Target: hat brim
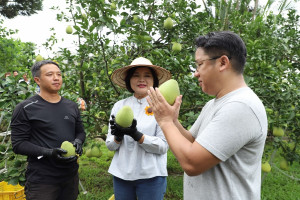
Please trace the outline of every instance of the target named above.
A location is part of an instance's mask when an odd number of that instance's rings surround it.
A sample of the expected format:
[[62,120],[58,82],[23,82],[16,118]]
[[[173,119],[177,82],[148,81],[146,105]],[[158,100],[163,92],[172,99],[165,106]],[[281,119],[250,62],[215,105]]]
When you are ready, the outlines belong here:
[[139,64],[137,65],[129,65],[118,69],[113,72],[111,77],[113,82],[121,87],[126,88],[126,85],[125,80],[128,70],[135,67],[148,67],[154,69],[157,75],[157,77],[159,81],[159,85],[163,83],[171,78],[171,73],[167,70],[159,66],[153,65],[149,65]]

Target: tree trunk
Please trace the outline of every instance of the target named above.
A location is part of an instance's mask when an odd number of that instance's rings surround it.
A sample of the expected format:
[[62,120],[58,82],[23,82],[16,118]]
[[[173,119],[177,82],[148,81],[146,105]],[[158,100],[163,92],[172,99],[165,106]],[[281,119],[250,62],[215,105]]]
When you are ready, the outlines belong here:
[[236,10],[239,10],[240,6],[240,4],[239,0],[236,0]]
[[259,0],[255,0],[255,6],[253,12],[252,20],[256,19],[255,18],[258,7]]

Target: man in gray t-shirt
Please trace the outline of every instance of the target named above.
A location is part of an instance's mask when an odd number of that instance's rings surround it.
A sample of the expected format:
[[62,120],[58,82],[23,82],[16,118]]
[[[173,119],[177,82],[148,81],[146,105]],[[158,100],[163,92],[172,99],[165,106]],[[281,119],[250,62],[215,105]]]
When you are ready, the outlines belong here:
[[197,68],[194,75],[198,80],[203,92],[216,97],[205,104],[198,118],[189,131],[185,129],[178,121],[178,117],[182,96],[178,96],[173,106],[168,105],[158,90],[150,89],[148,101],[153,110],[156,119],[164,133],[170,147],[185,172],[184,177],[184,200],[207,199],[237,200],[242,199],[256,200],[260,199],[261,177],[261,162],[267,131],[267,119],[265,110],[261,101],[257,96],[246,84],[243,77],[243,73],[246,60],[246,48],[244,43],[238,35],[228,31],[210,33],[205,36],[198,37],[196,41],[196,50],[195,57]]

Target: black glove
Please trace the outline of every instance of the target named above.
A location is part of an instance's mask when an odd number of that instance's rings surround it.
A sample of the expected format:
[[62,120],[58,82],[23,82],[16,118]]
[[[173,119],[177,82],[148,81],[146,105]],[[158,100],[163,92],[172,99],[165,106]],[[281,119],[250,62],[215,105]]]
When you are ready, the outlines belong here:
[[75,139],[72,143],[75,148],[76,148],[75,151],[75,152],[81,156],[83,151],[82,148],[82,141],[79,139]]
[[77,156],[63,157],[62,154],[66,154],[68,152],[65,150],[60,148],[48,149],[44,148],[42,151],[42,155],[46,157],[48,157],[60,162],[69,163],[77,160]]
[[130,127],[126,128],[124,128],[120,126],[117,123],[116,125],[121,132],[125,135],[128,135],[132,137],[135,141],[139,141],[142,138],[143,134],[144,133],[139,132],[136,127],[137,123],[136,119],[133,119],[132,125]]
[[116,124],[115,120],[115,116],[113,115],[112,114],[112,119],[110,121],[111,134],[114,135],[115,140],[119,142],[121,142],[122,141],[124,137],[124,133],[121,132],[120,127],[120,126]]

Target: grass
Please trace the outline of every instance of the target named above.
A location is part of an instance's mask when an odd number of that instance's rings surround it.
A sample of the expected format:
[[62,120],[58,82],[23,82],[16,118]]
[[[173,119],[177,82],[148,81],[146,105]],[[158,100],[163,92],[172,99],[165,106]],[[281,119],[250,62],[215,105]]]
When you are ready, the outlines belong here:
[[[83,191],[80,187],[80,192],[78,200],[107,200],[113,193],[113,189],[112,176],[107,172],[113,156],[113,153],[108,150],[104,143],[101,147],[102,155],[100,158],[89,158],[84,155],[81,156],[79,161],[80,165],[80,170],[79,177],[80,175],[80,180],[84,188],[87,192],[86,194],[83,194]],[[168,155],[168,171],[169,175],[167,178],[167,190],[165,195],[165,199],[172,200],[178,200],[183,199],[183,172],[181,168],[173,154],[169,150]]]
[[[288,171],[281,170],[279,164],[282,158],[280,155],[280,151],[278,151],[275,156],[273,161],[270,163],[272,168],[270,173],[263,174],[264,178],[262,183],[261,194],[261,200],[300,200],[300,164],[295,162],[290,166]],[[271,149],[270,145],[267,145],[265,149]]]
[[[83,186],[87,191],[87,194],[83,194],[81,187],[78,200],[108,200],[113,193],[113,189],[112,176],[107,172],[113,155],[106,147],[104,143],[101,147],[102,155],[100,158],[88,158],[84,155],[81,156],[80,161],[80,179]],[[265,175],[262,185],[261,200],[300,200],[300,167],[299,163],[295,163],[290,167],[289,171],[283,171],[279,169],[280,156],[276,155],[272,165],[272,171]],[[169,175],[167,179],[167,190],[165,196],[165,200],[179,200],[183,199],[183,172],[179,164],[173,154],[169,150],[168,155],[168,166],[167,166]],[[283,174],[284,173],[299,180],[293,179]]]
[[[85,195],[80,186],[80,192],[78,200],[108,200],[113,193],[113,189],[112,176],[107,172],[113,157],[113,152],[109,151],[103,143],[101,146],[102,156],[99,158],[89,158],[84,155],[79,158],[80,167],[79,171],[80,181],[87,192]],[[262,174],[261,200],[300,200],[300,164],[295,162],[290,166],[288,171],[284,171],[280,169],[279,164],[281,159],[280,152],[278,150],[271,163],[272,169],[270,173]],[[169,150],[168,155],[168,163],[167,167],[169,176],[167,178],[167,188],[165,196],[165,200],[179,200],[183,199],[183,172],[179,164],[173,154]],[[265,151],[272,152],[271,146],[267,144]],[[0,162],[0,170],[4,167],[5,162]],[[14,162],[12,160],[8,162]]]

